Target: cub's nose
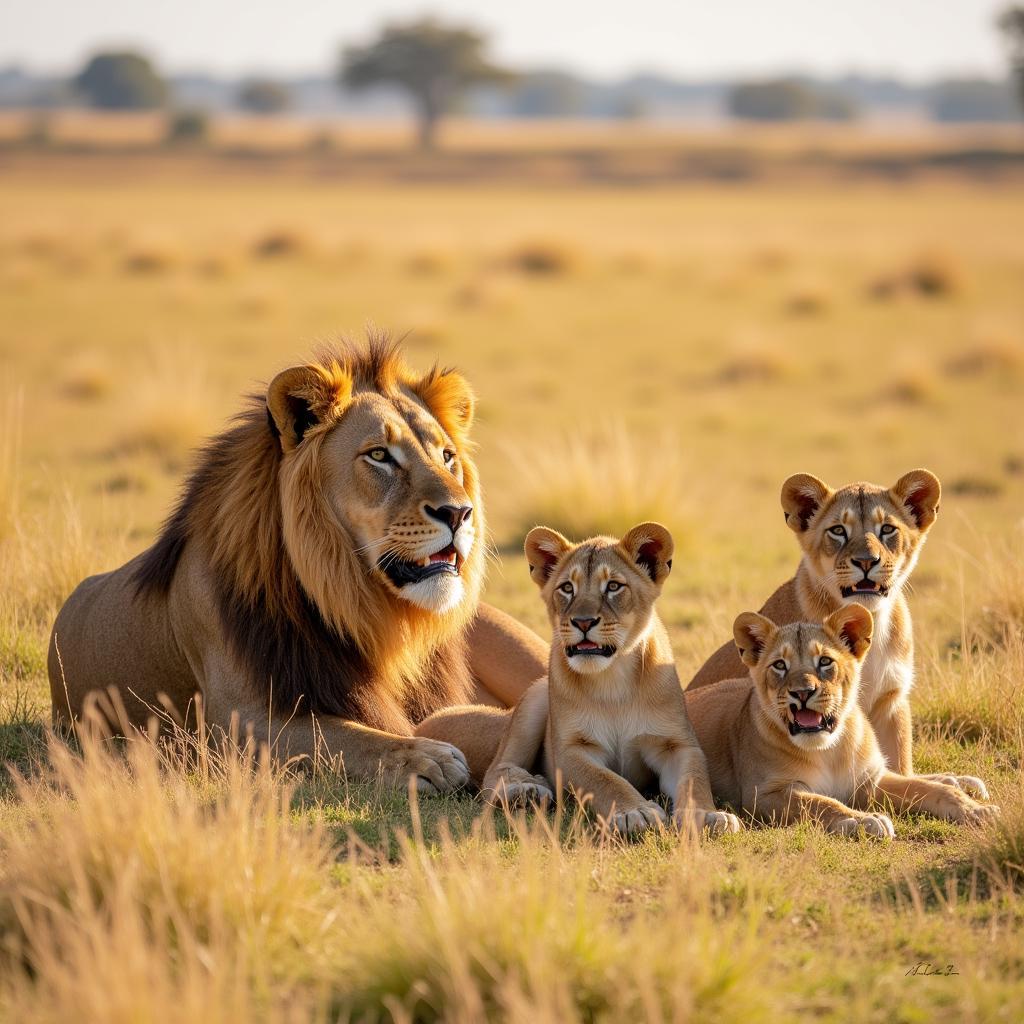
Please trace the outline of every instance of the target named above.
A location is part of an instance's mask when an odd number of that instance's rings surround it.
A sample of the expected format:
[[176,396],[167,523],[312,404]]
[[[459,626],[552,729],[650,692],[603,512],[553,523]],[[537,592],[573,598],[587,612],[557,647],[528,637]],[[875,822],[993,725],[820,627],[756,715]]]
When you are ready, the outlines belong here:
[[867,557],[856,557],[852,559],[853,563],[862,569],[862,571],[866,574],[880,562],[880,558],[869,556]]
[[588,617],[574,617],[569,621],[585,635],[591,627],[599,623],[600,618]]
[[424,510],[427,515],[449,526],[454,534],[469,518],[473,509],[471,505],[458,506],[444,505],[437,507],[425,505]]
[[808,687],[806,688],[801,688],[788,691],[790,696],[803,704],[816,692],[816,687]]

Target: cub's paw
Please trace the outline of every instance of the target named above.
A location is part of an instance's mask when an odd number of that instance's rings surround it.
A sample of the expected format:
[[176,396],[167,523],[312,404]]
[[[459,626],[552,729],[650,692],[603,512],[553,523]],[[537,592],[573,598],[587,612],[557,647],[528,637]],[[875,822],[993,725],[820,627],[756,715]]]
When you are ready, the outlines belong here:
[[959,776],[948,774],[933,774],[920,777],[961,790],[969,796],[977,800],[989,800],[989,794],[986,784],[979,778],[972,776]]
[[534,775],[519,767],[509,766],[503,770],[493,784],[485,788],[484,795],[487,802],[493,805],[509,807],[541,806],[554,802],[554,794],[546,778],[541,775]]
[[731,813],[718,811],[706,811],[699,809],[682,808],[675,811],[673,815],[673,824],[681,831],[692,836],[699,836],[706,830],[712,838],[728,833],[735,833],[741,831],[743,826],[739,819]]
[[739,818],[731,813],[719,811],[711,811],[706,814],[704,821],[704,827],[712,838],[727,834],[742,832],[743,826]]
[[879,813],[870,813],[861,815],[846,817],[833,822],[827,831],[850,836],[856,836],[862,831],[866,836],[874,838],[891,839],[895,837],[895,831],[893,823],[887,815]]
[[410,776],[415,777],[417,790],[421,795],[448,792],[466,785],[471,778],[465,756],[457,747],[445,742],[426,739],[417,737],[399,741],[381,756],[382,773],[398,785],[405,784]]
[[646,802],[633,808],[613,813],[607,820],[607,827],[610,831],[623,835],[636,835],[654,829],[658,829],[664,826],[667,821],[667,815],[661,806],[653,802]]
[[975,826],[981,826],[996,820],[1001,814],[1000,807],[990,804],[975,804],[962,807],[960,816],[956,820],[963,824]]

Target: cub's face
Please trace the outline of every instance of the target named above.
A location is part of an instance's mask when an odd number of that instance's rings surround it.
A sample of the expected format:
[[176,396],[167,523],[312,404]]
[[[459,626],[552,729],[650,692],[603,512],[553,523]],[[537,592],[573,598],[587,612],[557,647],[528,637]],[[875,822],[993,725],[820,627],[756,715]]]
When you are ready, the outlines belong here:
[[849,711],[855,705],[861,664],[870,645],[873,622],[871,614],[860,604],[848,604],[836,611],[821,624],[796,623],[778,627],[770,620],[756,613],[743,613],[734,623],[734,638],[742,659],[749,668],[760,705],[768,721],[787,734],[794,745],[806,749],[825,749],[837,742]]
[[941,490],[937,477],[921,468],[905,475],[890,489],[863,483],[853,484],[835,491],[813,476],[798,473],[783,484],[781,499],[787,523],[799,538],[812,579],[833,598],[845,602],[860,602],[878,612],[889,598],[897,593],[912,571],[926,535],[937,515]]
[[630,530],[621,540],[599,537],[574,545],[558,532],[544,527],[535,528],[526,537],[525,550],[532,577],[541,589],[554,633],[554,644],[571,670],[582,675],[598,674],[609,668],[621,654],[632,649],[649,629],[656,600],[671,566],[673,542],[667,530],[657,523],[645,523]]

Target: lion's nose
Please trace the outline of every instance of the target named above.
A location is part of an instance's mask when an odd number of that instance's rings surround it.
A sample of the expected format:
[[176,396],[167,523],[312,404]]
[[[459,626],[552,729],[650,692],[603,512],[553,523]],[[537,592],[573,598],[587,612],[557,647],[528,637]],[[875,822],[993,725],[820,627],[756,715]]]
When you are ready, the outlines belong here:
[[469,518],[473,510],[471,505],[458,506],[444,505],[437,507],[426,505],[424,510],[428,516],[448,525],[454,534]]
[[593,617],[574,617],[569,621],[585,635],[589,629],[598,623],[601,619]]
[[856,557],[852,559],[853,563],[862,569],[865,574],[869,573],[880,561],[880,557],[869,556],[863,557]]
[[803,704],[815,693],[816,688],[811,687],[790,690],[789,695]]

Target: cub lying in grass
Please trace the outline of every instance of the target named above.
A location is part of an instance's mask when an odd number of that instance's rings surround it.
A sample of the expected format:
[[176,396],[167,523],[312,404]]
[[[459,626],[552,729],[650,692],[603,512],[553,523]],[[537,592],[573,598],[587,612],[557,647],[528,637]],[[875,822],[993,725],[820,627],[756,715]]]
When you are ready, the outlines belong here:
[[[531,574],[542,593],[553,629],[548,679],[535,683],[517,706],[482,787],[493,802],[550,799],[554,784],[566,785],[582,801],[587,801],[610,829],[632,834],[662,825],[667,817],[663,808],[640,793],[655,783],[672,802],[674,823],[691,831],[736,832],[741,826],[736,816],[714,810],[705,760],[690,725],[667,633],[653,607],[670,569],[674,542],[666,529],[647,522],[629,531],[620,541],[596,537],[575,545],[554,530],[541,527],[531,530],[524,543]],[[536,776],[519,766],[535,764],[542,749],[543,776]]]
[[892,820],[876,808],[890,803],[896,810],[915,809],[955,822],[980,823],[999,813],[996,807],[979,803],[960,789],[918,776],[898,774],[888,770],[872,727],[858,702],[861,667],[871,642],[873,616],[857,603],[841,606],[819,625],[796,623],[781,626],[752,611],[739,615],[734,624],[735,643],[752,679],[734,679],[686,693],[686,703],[697,736],[708,760],[714,796],[775,825],[813,819],[829,831],[851,835],[862,829],[870,836],[891,837],[895,835]]

